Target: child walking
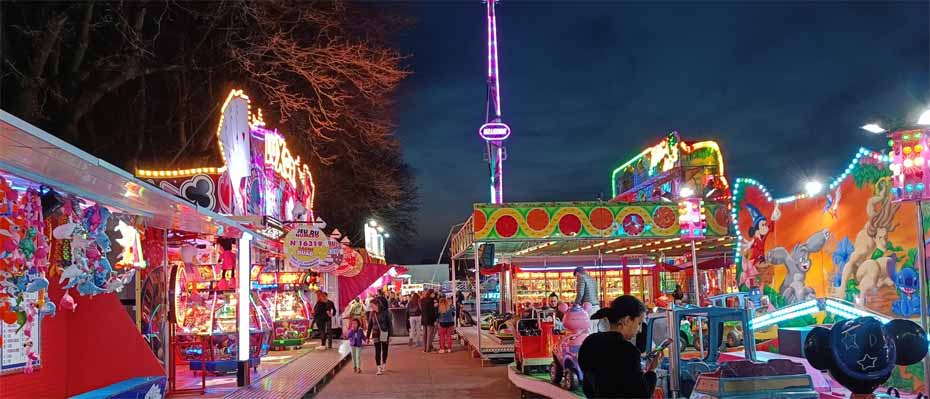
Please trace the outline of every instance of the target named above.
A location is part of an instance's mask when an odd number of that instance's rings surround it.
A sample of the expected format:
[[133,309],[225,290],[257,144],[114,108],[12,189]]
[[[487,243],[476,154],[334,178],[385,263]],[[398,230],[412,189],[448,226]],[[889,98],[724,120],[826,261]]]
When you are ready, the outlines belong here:
[[361,352],[363,344],[366,338],[366,334],[361,327],[359,320],[353,319],[350,322],[350,329],[347,335],[351,349],[351,352],[355,373],[361,373]]

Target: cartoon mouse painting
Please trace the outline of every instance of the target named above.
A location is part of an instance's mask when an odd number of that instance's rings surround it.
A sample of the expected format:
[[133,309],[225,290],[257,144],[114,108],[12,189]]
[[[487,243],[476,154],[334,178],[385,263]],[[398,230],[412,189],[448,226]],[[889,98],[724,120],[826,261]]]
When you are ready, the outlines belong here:
[[810,254],[821,251],[830,237],[830,231],[823,229],[812,234],[805,242],[796,244],[790,253],[783,247],[778,247],[771,250],[766,254],[766,261],[772,265],[786,265],[787,273],[780,289],[780,293],[788,305],[815,298],[815,291],[805,283],[807,273],[811,266]]

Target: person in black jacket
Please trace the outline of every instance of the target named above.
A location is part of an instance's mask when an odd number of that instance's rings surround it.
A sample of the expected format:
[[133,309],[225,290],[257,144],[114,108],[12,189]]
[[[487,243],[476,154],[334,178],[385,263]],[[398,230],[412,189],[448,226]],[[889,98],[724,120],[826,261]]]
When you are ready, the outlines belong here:
[[437,332],[436,322],[438,317],[438,313],[436,306],[435,292],[431,289],[429,289],[421,300],[421,320],[424,330],[424,352],[434,352],[435,350],[432,345],[432,344]]
[[313,314],[314,321],[320,332],[321,344],[319,348],[326,349],[331,349],[333,342],[331,335],[331,320],[337,312],[334,304],[328,300],[328,293],[320,291],[317,303],[314,305]]
[[641,365],[642,354],[633,342],[641,328],[645,314],[645,305],[634,296],[624,295],[613,300],[610,307],[599,309],[590,319],[607,319],[610,327],[608,331],[591,334],[585,339],[578,353],[579,364],[583,374],[583,390],[587,398],[651,398],[654,393],[657,377],[654,371],[663,358],[661,354],[649,360],[644,371]]
[[366,335],[373,344],[375,349],[376,364],[378,369],[377,374],[382,375],[386,369],[386,364],[388,353],[389,343],[392,330],[392,323],[389,312],[387,308],[382,308],[380,301],[373,301],[372,310],[369,317],[368,329]]

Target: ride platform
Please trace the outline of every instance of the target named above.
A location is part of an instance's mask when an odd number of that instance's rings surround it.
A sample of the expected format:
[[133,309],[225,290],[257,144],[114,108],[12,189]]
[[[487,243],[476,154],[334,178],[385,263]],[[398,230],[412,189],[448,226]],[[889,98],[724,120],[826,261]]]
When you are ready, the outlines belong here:
[[473,357],[482,359],[482,366],[488,361],[499,360],[512,360],[514,357],[514,343],[503,343],[493,338],[495,337],[486,331],[481,330],[480,335],[480,351],[479,348],[479,336],[476,332],[476,327],[457,327],[456,331],[461,341],[471,352]]
[[540,373],[524,374],[519,371],[514,363],[508,365],[508,377],[512,384],[521,390],[521,398],[537,397],[540,396],[553,399],[571,399],[586,398],[580,388],[573,391],[567,391],[556,385],[550,383],[548,373]]

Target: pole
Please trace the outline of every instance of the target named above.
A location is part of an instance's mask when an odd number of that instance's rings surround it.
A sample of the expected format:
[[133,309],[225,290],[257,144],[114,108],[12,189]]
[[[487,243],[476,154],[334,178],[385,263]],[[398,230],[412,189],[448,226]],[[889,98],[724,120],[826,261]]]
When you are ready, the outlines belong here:
[[[693,289],[694,293],[694,305],[700,307],[700,291],[698,263],[695,240],[691,240],[692,253],[693,275],[693,281],[694,285]],[[704,347],[703,330],[702,322],[701,318],[697,318],[697,323],[700,348],[700,352],[701,358],[704,358],[704,353],[707,348]]]
[[[925,232],[924,231],[922,201],[918,200],[916,203],[917,207],[917,215],[918,233],[919,241],[917,246],[918,252],[918,258],[921,265],[918,270],[920,283],[920,292],[919,294],[920,302],[921,324],[926,331],[930,325],[928,321],[927,278],[927,268],[925,248],[926,244]],[[930,387],[930,356],[925,356],[923,360],[924,374],[924,387]]]
[[458,303],[457,290],[457,284],[455,263],[454,259],[450,258],[450,268],[452,276],[452,288],[453,304],[455,304],[455,311],[456,315],[454,323],[455,328],[459,326],[459,316],[462,310],[462,304]]
[[482,340],[481,327],[481,296],[480,275],[479,252],[479,243],[472,244],[474,248],[475,272],[475,287],[476,321],[475,319],[476,324],[477,350],[480,357],[481,354],[481,344]]

